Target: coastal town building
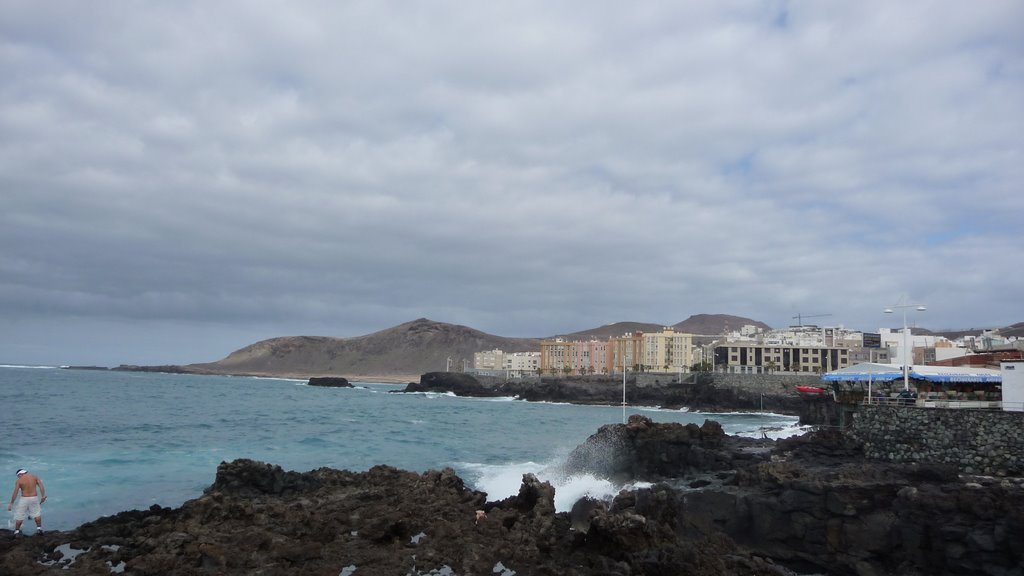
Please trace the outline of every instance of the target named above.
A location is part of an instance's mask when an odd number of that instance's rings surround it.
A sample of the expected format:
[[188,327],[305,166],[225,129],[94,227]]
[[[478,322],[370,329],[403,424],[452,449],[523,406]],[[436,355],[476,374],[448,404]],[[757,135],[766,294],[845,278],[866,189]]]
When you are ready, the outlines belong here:
[[549,374],[553,375],[562,374],[605,374],[609,372],[609,361],[608,356],[609,342],[596,340],[578,341],[568,341],[560,338],[552,340],[545,340],[541,342],[539,370],[541,374]]
[[652,333],[642,333],[642,370],[650,372],[688,372],[693,364],[693,342],[692,335],[687,333],[677,333],[671,328],[665,327],[662,332]]
[[[507,374],[580,375],[620,373],[624,370],[649,372],[678,373],[700,370],[747,374],[776,373],[824,373],[860,363],[873,363],[897,365],[973,365],[971,344],[995,351],[1020,345],[1015,338],[1002,338],[996,333],[953,341],[941,336],[882,328],[876,333],[866,333],[841,326],[801,325],[766,331],[752,325],[719,337],[683,333],[667,327],[659,331],[628,333],[603,340],[593,339],[574,341],[558,338],[541,341],[540,351],[517,357],[495,350],[479,352],[474,355],[475,370]],[[997,355],[990,357],[997,361],[1008,356]]]
[[621,373],[624,369],[634,371],[657,372],[688,372],[693,364],[693,343],[691,334],[675,332],[672,328],[665,328],[660,332],[638,332],[610,338],[606,341],[597,340],[569,341],[562,339],[545,340],[541,342],[540,363],[540,374],[566,374],[579,375]]
[[822,373],[846,367],[851,364],[851,348],[831,346],[805,346],[771,345],[746,342],[732,342],[714,347],[714,370],[723,372],[753,374],[783,372],[808,373]]
[[538,374],[540,362],[540,352],[513,352],[515,353],[505,353],[503,367],[507,376],[519,378],[520,377]]
[[476,370],[483,371],[495,371],[504,369],[505,359],[505,353],[499,349],[488,350],[474,353],[474,361],[473,365]]
[[473,373],[480,374],[514,377],[520,377],[538,374],[541,352],[504,352],[498,348],[493,350],[483,351],[474,353]]
[[920,334],[914,334],[912,329],[908,328],[908,334],[904,334],[902,329],[896,330],[881,328],[879,332],[883,347],[888,348],[890,353],[890,363],[902,365],[915,363],[915,350],[918,350],[919,359],[923,359],[923,350],[929,348],[935,348],[937,342],[947,340],[939,336]]
[[616,372],[621,373],[626,370],[639,370],[641,359],[643,355],[643,334],[639,332],[635,333],[628,333],[618,337],[613,337],[609,339],[609,344],[610,348],[609,355],[609,372]]

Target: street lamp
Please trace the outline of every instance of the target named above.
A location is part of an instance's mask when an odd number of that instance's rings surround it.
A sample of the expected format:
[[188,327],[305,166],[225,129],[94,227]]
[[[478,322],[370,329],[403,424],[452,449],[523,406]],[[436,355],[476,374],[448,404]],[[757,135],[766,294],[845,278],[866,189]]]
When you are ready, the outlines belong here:
[[885,309],[884,313],[890,314],[894,313],[894,308],[900,308],[903,312],[903,347],[904,363],[903,368],[904,390],[909,391],[909,367],[908,362],[912,361],[912,356],[908,347],[907,338],[909,331],[907,325],[907,321],[906,312],[907,308],[914,308],[918,311],[926,311],[926,306],[918,304],[903,304],[899,305],[895,305]]

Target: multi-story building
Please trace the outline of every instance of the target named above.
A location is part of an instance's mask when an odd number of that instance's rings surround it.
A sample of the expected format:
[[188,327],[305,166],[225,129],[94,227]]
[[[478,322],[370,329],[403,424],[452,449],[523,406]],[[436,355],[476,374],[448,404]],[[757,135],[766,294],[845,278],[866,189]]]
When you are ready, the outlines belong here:
[[541,375],[548,374],[560,374],[565,372],[567,368],[571,370],[574,343],[560,338],[552,340],[542,340],[540,346],[540,361],[539,372]]
[[608,355],[609,345],[608,341],[589,340],[588,341],[578,342],[575,350],[577,355],[574,359],[574,368],[576,373],[581,374],[604,374],[608,373]]
[[504,356],[504,368],[508,376],[517,377],[539,374],[541,352],[516,352],[514,353],[506,353]]
[[889,348],[890,363],[899,365],[921,363],[919,360],[923,360],[923,352],[914,352],[920,349],[935,348],[937,341],[946,339],[934,335],[918,334],[913,334],[912,329],[908,328],[905,335],[902,330],[893,330],[882,327],[879,331],[883,347]]
[[628,333],[622,336],[609,338],[609,364],[608,373],[621,372],[625,370],[639,370],[643,356],[643,333]]
[[817,346],[813,347],[757,344],[746,342],[732,342],[715,347],[715,370],[737,373],[767,373],[780,372],[821,373],[849,366],[851,362],[850,348]]
[[666,327],[662,332],[648,333],[630,333],[603,341],[595,340],[571,342],[560,339],[541,341],[540,368],[542,374],[600,374],[621,373],[623,369],[657,372],[677,372],[688,371],[693,363],[692,334],[678,333]]
[[494,371],[504,369],[505,359],[505,353],[499,349],[479,352],[474,353],[474,368],[479,371]]
[[541,341],[540,363],[539,367],[541,374],[599,374],[608,373],[609,369],[609,342],[596,340],[580,341],[566,341],[562,339]]
[[692,335],[687,333],[677,333],[671,328],[665,327],[661,333],[642,333],[642,361],[641,366],[644,371],[659,372],[677,372],[688,371],[693,363],[693,349]]

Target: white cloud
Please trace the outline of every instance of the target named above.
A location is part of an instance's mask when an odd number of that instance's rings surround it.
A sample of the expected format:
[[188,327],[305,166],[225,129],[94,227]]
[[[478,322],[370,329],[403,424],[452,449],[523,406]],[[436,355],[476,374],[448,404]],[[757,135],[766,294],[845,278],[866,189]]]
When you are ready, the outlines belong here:
[[886,321],[876,311],[902,294],[929,299],[928,325],[935,328],[1020,322],[1022,277],[999,255],[1020,243],[1024,74],[1024,11],[1019,4],[738,2],[691,5],[594,3],[496,5],[452,2],[415,7],[376,3],[178,4],[135,8],[116,3],[52,5],[11,1],[0,27],[0,182],[6,207],[0,215],[0,312],[21,320],[96,317],[127,327],[179,320],[224,326],[224,335],[267,331],[360,334],[421,316],[464,323],[498,334],[547,335],[625,319],[674,323],[696,312],[733,312],[781,326],[798,312],[830,312],[835,322],[868,329]]

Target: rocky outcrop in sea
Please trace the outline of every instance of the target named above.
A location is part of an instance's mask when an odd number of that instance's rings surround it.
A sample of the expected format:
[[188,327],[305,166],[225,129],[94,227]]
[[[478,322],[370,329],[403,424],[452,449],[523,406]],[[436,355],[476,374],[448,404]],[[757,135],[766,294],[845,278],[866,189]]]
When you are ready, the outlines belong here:
[[[460,396],[489,397],[507,396],[529,401],[563,402],[579,404],[619,404],[622,400],[622,381],[611,377],[589,376],[545,377],[538,380],[508,380],[451,372],[431,372],[422,375],[419,382],[410,382],[402,392],[450,392]],[[636,375],[627,380],[629,405],[659,406],[669,409],[688,408],[695,411],[720,412],[743,410],[764,411],[787,414],[802,414],[808,410],[808,403],[793,390],[782,392],[775,390],[762,394],[755,389],[716,385],[711,375],[690,374],[690,380],[683,384],[672,381],[653,381],[638,385]],[[809,424],[825,422],[808,421]]]
[[349,388],[353,387],[349,380],[343,377],[310,377],[307,383],[309,386],[326,387],[334,387]]
[[563,468],[566,474],[592,474],[618,481],[648,481],[649,487],[620,492],[611,502],[582,499],[568,512],[555,512],[553,487],[526,474],[517,495],[496,502],[468,487],[451,469],[414,473],[380,465],[362,473],[324,468],[302,473],[247,459],[221,463],[211,486],[201,495],[175,509],[156,506],[96,520],[71,531],[18,538],[0,530],[0,573],[15,576],[34,574],[321,574],[356,576],[363,574],[432,575],[768,575],[822,574],[859,576],[961,574],[1021,576],[1024,559],[1024,487],[1019,479],[964,476],[944,465],[903,465],[868,461],[857,442],[837,433],[814,433],[780,442],[729,437],[711,420],[702,425],[658,424],[634,415],[626,425],[604,426],[570,455]]

